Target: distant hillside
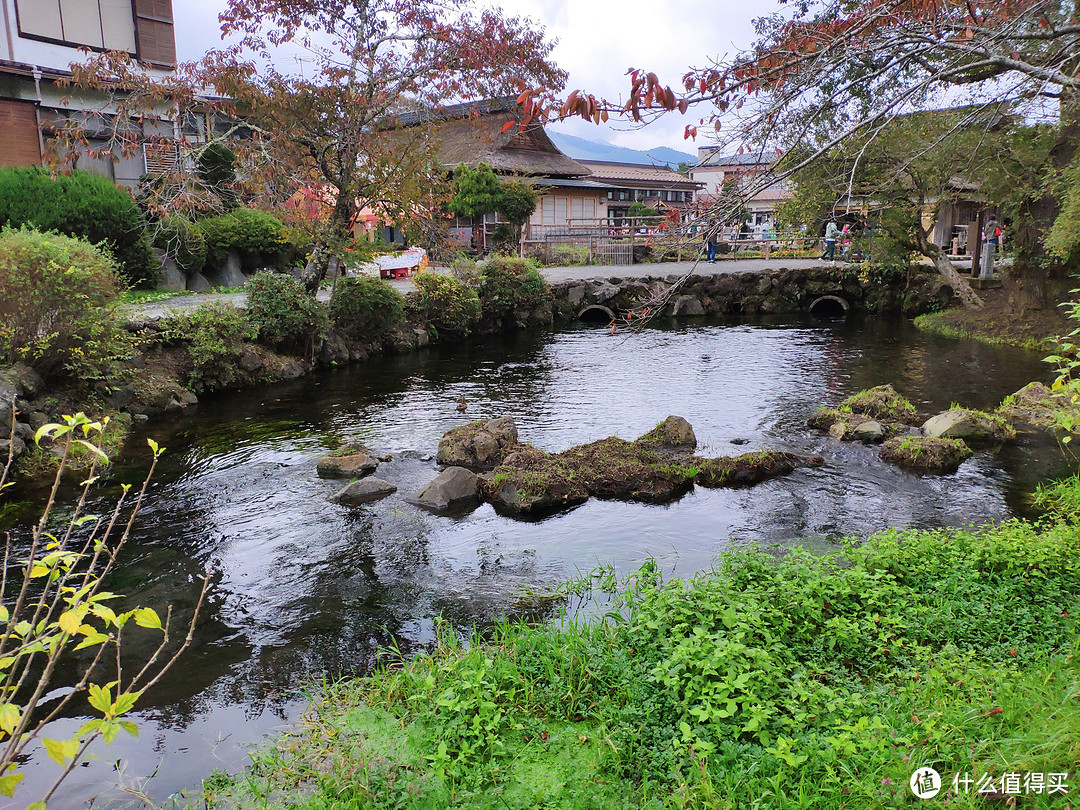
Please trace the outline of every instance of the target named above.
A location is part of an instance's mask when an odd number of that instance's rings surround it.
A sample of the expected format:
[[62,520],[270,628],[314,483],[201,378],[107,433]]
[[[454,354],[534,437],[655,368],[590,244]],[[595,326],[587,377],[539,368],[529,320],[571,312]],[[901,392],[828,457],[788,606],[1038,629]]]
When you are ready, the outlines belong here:
[[562,152],[574,159],[634,163],[648,165],[667,165],[674,169],[682,161],[692,166],[696,161],[696,155],[678,151],[669,147],[659,147],[645,151],[637,150],[569,135],[548,129],[547,133]]

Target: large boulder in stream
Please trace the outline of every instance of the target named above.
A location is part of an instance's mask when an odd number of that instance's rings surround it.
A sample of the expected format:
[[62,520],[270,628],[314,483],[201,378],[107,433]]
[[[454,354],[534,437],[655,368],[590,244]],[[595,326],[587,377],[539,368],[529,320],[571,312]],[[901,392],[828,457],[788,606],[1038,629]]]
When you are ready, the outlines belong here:
[[820,457],[806,458],[789,453],[757,452],[731,459],[703,459],[689,454],[688,450],[696,444],[689,423],[677,417],[670,418],[635,442],[611,437],[575,447],[560,453],[548,453],[529,446],[520,446],[487,476],[482,479],[481,495],[500,512],[520,517],[542,516],[583,502],[592,497],[653,503],[666,503],[681,497],[697,483],[708,487],[745,485],[788,473],[800,466],[817,466],[822,463]]
[[331,496],[331,500],[342,505],[360,505],[382,499],[397,491],[397,486],[380,478],[370,477],[349,484]]
[[518,447],[518,433],[513,417],[507,415],[496,419],[475,421],[455,428],[445,433],[440,441],[436,460],[440,465],[457,466],[480,469],[489,469],[501,463],[506,456]]
[[905,433],[916,423],[917,413],[913,405],[890,385],[881,385],[860,392],[844,400],[835,408],[820,407],[808,421],[809,426],[829,433],[831,437],[844,441],[856,441],[866,444],[879,443],[890,437]]
[[928,437],[962,439],[967,443],[984,443],[999,444],[1016,440],[1016,430],[999,416],[976,410],[954,407],[947,411],[937,414],[926,421],[922,427],[922,433]]
[[350,444],[340,448],[327,455],[320,457],[317,462],[317,474],[324,478],[345,478],[362,477],[374,472],[379,464],[370,454],[368,449],[359,445]]
[[462,467],[449,467],[433,480],[407,498],[409,502],[436,512],[444,512],[467,508],[478,504],[479,477],[474,473]]
[[883,444],[880,453],[881,458],[904,468],[917,472],[937,474],[947,474],[955,472],[961,463],[972,455],[972,451],[963,440],[925,436],[905,436],[891,438]]

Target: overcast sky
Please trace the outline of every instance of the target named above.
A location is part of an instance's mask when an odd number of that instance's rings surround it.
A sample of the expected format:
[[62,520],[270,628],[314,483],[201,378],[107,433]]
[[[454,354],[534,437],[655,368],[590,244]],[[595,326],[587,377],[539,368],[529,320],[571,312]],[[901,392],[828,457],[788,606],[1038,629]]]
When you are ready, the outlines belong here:
[[[548,35],[560,41],[552,56],[559,67],[569,72],[568,89],[581,88],[613,100],[622,97],[629,84],[626,75],[627,68],[642,68],[655,72],[664,83],[677,87],[686,68],[703,65],[711,59],[749,46],[753,39],[752,19],[777,10],[774,0],[676,0],[667,4],[653,0],[505,0],[500,4],[509,15],[527,16],[545,28]],[[628,126],[597,127],[582,121],[554,125],[562,132],[639,149],[667,146],[693,154],[698,143],[682,139],[683,127],[698,120],[691,111],[688,117],[674,115],[644,128],[635,129]],[[182,61],[194,60],[220,43],[217,15],[225,6],[225,0],[178,0],[174,5],[178,54]]]

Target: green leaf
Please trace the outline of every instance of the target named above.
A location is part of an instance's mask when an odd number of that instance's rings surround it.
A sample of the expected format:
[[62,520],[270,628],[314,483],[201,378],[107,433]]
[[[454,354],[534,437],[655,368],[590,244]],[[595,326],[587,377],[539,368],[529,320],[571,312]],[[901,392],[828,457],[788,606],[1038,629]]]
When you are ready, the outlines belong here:
[[90,684],[88,688],[89,694],[88,701],[92,707],[106,715],[112,708],[111,690],[107,687],[103,687],[96,684]]
[[[0,794],[9,797],[13,797],[16,788],[20,781],[24,778],[24,774],[18,773],[0,776]],[[45,806],[41,801],[36,803],[40,808],[40,810],[44,810]],[[27,810],[31,809],[38,810],[34,805],[29,805]]]
[[78,611],[67,611],[59,617],[58,623],[61,629],[66,633],[70,635],[77,634],[81,625],[81,617]]
[[7,623],[10,617],[8,608],[5,606],[0,606],[0,623]]
[[42,738],[42,742],[50,758],[60,765],[64,765],[67,758],[66,753],[66,741],[61,741],[48,738]]
[[137,625],[141,627],[156,629],[162,629],[162,625],[160,619],[154,610],[150,608],[139,608],[134,611],[134,617]]
[[98,447],[89,441],[78,439],[74,442],[83,447],[98,457],[102,463],[107,464],[110,462],[108,456]]
[[139,734],[138,726],[134,722],[122,720],[118,724],[132,737],[138,738]]
[[141,692],[129,692],[118,695],[112,707],[112,712],[114,716],[123,715],[132,709],[141,695]]
[[19,721],[22,713],[20,707],[11,703],[0,704],[0,729],[9,734],[13,732]]
[[109,640],[109,636],[99,633],[92,634],[88,634],[84,640],[74,647],[74,650],[79,650],[105,643]]

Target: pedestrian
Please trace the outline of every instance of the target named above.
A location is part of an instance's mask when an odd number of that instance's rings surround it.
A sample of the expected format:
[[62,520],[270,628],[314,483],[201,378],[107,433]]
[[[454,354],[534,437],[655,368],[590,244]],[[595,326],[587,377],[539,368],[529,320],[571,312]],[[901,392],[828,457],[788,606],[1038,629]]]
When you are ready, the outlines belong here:
[[842,251],[842,261],[846,262],[850,261],[850,256],[852,240],[852,235],[851,228],[849,223],[845,223],[841,231],[840,236]]
[[818,260],[825,261],[835,261],[835,251],[837,239],[840,232],[835,221],[831,218],[826,227],[824,236],[825,240],[825,248],[822,255]]
[[706,224],[704,237],[706,245],[706,257],[709,264],[715,263],[719,226],[715,220],[711,220]]
[[995,214],[990,214],[982,232],[983,251],[981,267],[979,278],[984,279],[990,279],[994,278],[995,255],[1002,238],[1003,232]]

